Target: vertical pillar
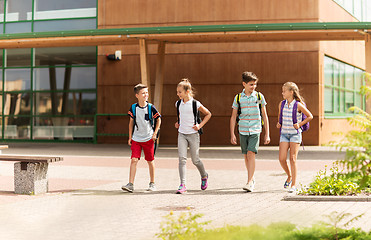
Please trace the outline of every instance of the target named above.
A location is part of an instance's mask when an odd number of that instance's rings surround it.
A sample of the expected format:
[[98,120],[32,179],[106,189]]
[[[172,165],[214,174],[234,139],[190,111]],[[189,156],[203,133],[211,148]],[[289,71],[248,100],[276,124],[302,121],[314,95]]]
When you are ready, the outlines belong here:
[[[367,73],[371,74],[371,33],[367,33],[369,34],[366,34],[365,43],[365,63],[366,67],[365,69]],[[369,97],[367,101],[366,99],[366,112],[371,113],[371,97]],[[368,86],[371,86],[371,84],[370,82],[366,82],[367,85],[368,83]]]
[[162,109],[162,105],[163,87],[164,69],[165,49],[165,43],[161,41],[158,45],[157,63],[156,68],[155,90],[154,93],[154,104],[159,112],[161,113]]
[[146,85],[148,86],[149,98],[149,102],[151,102],[151,92],[150,79],[149,66],[148,51],[148,47],[145,39],[140,39],[139,42],[140,54],[140,58],[141,76],[141,83]]

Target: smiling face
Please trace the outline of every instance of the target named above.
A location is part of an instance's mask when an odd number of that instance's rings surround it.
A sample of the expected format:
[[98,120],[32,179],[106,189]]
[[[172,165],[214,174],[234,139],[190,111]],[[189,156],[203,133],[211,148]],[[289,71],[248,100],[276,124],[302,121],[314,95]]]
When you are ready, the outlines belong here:
[[247,83],[243,82],[243,85],[245,90],[245,94],[250,94],[256,89],[257,85],[257,81],[250,81]]
[[282,86],[282,94],[284,100],[285,98],[285,100],[293,98],[293,91],[288,89],[288,88],[284,86],[283,88]]
[[182,86],[178,86],[177,89],[177,94],[179,98],[180,99],[185,100],[183,99],[188,99],[190,96],[190,90],[188,90],[186,91]]
[[149,96],[148,89],[149,88],[144,88],[140,90],[139,93],[138,93],[135,95],[139,102],[144,102],[148,101]]

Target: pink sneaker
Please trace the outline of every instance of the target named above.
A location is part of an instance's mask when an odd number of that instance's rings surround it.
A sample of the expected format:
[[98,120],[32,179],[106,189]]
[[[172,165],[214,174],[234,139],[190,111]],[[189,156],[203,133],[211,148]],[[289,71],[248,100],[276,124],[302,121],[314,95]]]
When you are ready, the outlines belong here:
[[177,194],[181,194],[187,192],[185,185],[181,184],[178,189],[176,193]]
[[202,178],[201,179],[201,188],[202,190],[206,190],[208,186],[208,174],[206,177]]

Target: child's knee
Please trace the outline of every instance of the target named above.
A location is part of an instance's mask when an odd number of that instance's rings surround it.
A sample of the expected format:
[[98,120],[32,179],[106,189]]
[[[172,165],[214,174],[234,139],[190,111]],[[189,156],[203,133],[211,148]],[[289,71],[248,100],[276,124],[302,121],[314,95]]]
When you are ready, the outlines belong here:
[[139,158],[132,158],[131,160],[131,164],[137,164],[139,160]]

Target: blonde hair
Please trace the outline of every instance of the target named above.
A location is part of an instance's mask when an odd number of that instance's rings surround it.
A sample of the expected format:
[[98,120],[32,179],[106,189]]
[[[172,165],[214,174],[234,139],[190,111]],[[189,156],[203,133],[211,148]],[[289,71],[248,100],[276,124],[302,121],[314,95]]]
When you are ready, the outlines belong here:
[[293,82],[287,82],[282,86],[285,87],[287,90],[292,91],[293,91],[293,96],[295,100],[299,102],[304,103],[304,99],[300,94],[300,92],[298,86]]
[[181,87],[186,91],[190,90],[189,91],[189,92],[192,97],[194,96],[194,91],[195,93],[194,89],[191,84],[188,78],[184,78],[181,80],[182,81],[178,83],[177,87]]

